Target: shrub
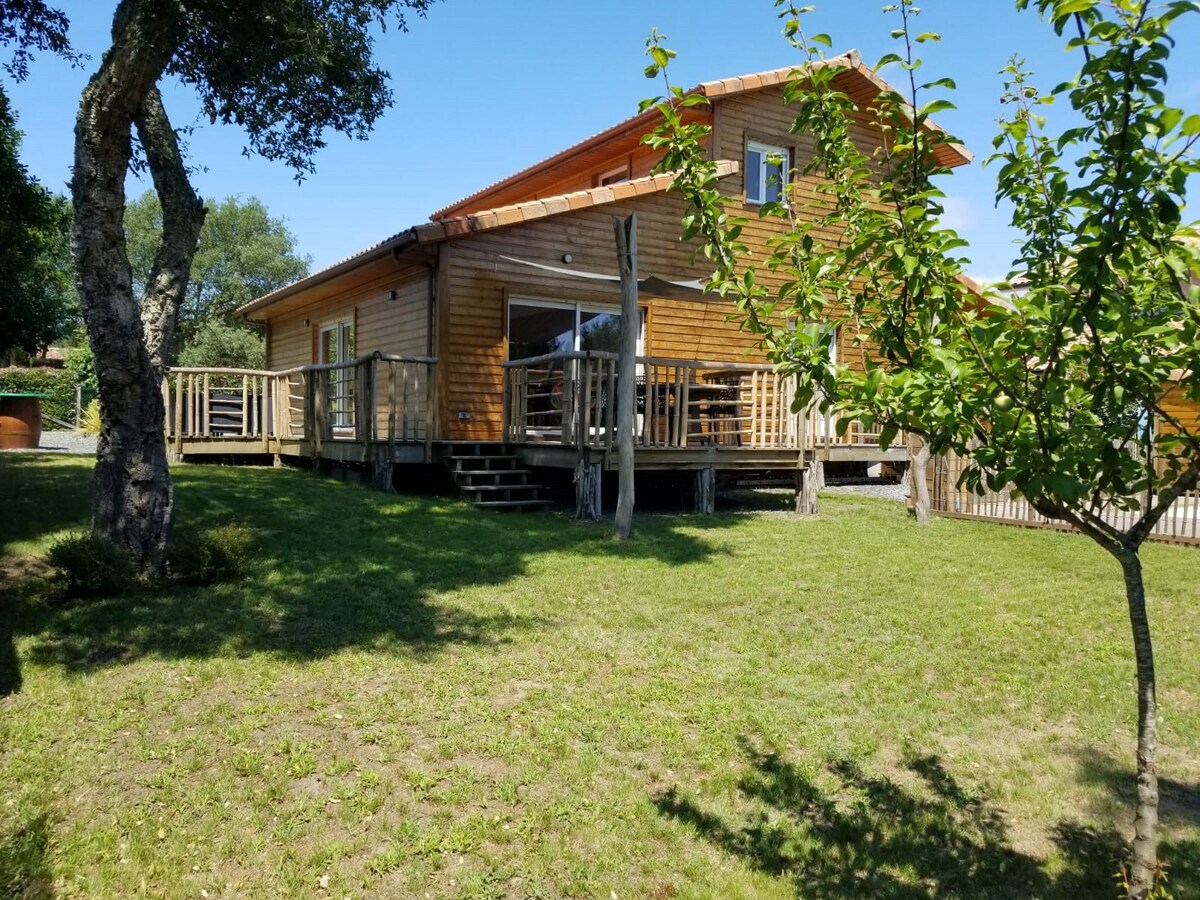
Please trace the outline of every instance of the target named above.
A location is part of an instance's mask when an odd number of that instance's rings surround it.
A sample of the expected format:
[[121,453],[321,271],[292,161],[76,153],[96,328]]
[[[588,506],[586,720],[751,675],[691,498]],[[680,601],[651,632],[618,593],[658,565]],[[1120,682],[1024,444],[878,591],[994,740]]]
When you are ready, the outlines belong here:
[[91,349],[86,345],[69,348],[64,353],[64,368],[71,373],[77,383],[81,386],[83,395],[86,401],[96,397],[99,391],[94,359]]
[[[16,368],[0,370],[0,391],[49,394],[40,404],[44,413],[68,422],[74,422],[76,394],[76,379],[72,373],[52,368],[37,368],[25,369]],[[46,428],[57,428],[57,426],[47,423]]]
[[172,576],[191,584],[205,585],[234,580],[244,575],[252,560],[255,542],[253,533],[243,525],[228,524],[189,534],[177,534],[168,554],[168,566]]
[[133,559],[126,549],[104,536],[88,533],[80,533],[63,538],[51,546],[46,559],[65,588],[66,596],[77,597],[116,594],[128,589],[135,583],[137,572]]
[[100,402],[96,399],[90,402],[84,410],[81,418],[80,427],[80,431],[86,434],[99,434],[101,427]]

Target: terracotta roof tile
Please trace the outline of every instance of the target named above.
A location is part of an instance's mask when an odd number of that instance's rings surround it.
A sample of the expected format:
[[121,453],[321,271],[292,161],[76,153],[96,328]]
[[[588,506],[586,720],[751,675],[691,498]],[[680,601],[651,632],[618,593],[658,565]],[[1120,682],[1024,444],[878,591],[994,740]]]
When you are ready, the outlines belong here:
[[[608,186],[593,188],[503,207],[442,219],[416,226],[413,230],[421,243],[429,243],[500,227],[554,216],[570,211],[584,209],[667,190],[675,178],[672,172],[638,178]],[[720,160],[717,167],[717,177],[722,178],[739,171],[739,163],[730,160]]]

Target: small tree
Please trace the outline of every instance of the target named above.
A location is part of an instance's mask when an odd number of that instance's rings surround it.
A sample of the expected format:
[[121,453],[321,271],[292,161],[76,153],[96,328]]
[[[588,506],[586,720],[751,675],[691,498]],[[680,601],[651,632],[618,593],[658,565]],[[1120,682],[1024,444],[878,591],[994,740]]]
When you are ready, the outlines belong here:
[[248,327],[213,318],[201,323],[195,333],[182,349],[178,360],[180,365],[190,367],[212,366],[251,369],[262,369],[265,364],[265,345],[262,334]]
[[[914,33],[912,0],[885,8],[898,15],[901,52],[878,61],[906,72],[907,97],[886,91],[869,105],[883,135],[880,149],[872,154],[854,142],[851,125],[857,104],[837,88],[838,65],[804,67],[785,92],[797,113],[792,131],[810,136],[815,150],[800,168],[823,179],[818,198],[802,215],[788,195],[761,211],[781,224],[765,267],[783,279],[779,291],[765,289],[737,236],[742,224],[727,217],[696,127],[683,124],[680,106],[698,101],[673,88],[657,102],[665,121],[650,143],[666,150],[661,168],[681,170],[676,185],[689,201],[684,233],[701,236],[716,267],[713,287],[731,296],[780,369],[797,378],[799,407],[815,400],[867,425],[882,424],[884,446],[903,433],[919,435],[933,453],[956,452],[967,462],[963,482],[972,489],[1012,489],[1045,516],[1070,523],[1110,553],[1121,565],[1133,638],[1138,684],[1137,797],[1128,896],[1142,899],[1152,891],[1158,869],[1155,671],[1139,549],[1158,521],[1200,478],[1200,435],[1165,409],[1164,394],[1176,391],[1200,401],[1200,305],[1195,281],[1200,269],[1194,229],[1180,225],[1188,176],[1195,172],[1200,117],[1166,105],[1162,91],[1174,22],[1198,9],[1192,2],[1037,0],[1036,5],[1082,60],[1077,76],[1045,96],[1037,91],[1019,58],[1007,68],[1006,115],[996,141],[997,197],[1014,203],[1013,222],[1024,235],[1014,267],[1028,278],[1029,292],[1010,300],[978,297],[962,280],[961,239],[938,222],[943,212],[936,149],[952,139],[929,121],[952,104],[930,93],[954,88],[948,78],[919,83],[916,46],[938,36]],[[788,40],[813,64],[831,42],[826,35],[805,36],[794,4],[777,0]],[[848,329],[864,349],[862,371],[831,363],[827,349],[837,327]],[[1046,132],[1048,106],[1065,99],[1082,123],[1056,135]],[[671,54],[652,35],[650,76],[665,70]],[[1116,524],[1116,511],[1127,513],[1127,528]],[[821,236],[842,235],[835,245]]]

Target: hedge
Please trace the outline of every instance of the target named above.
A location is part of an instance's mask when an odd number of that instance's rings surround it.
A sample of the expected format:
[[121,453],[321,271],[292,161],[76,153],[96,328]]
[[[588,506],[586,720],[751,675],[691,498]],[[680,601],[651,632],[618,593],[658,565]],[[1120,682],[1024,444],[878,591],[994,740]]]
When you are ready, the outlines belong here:
[[[63,370],[49,368],[11,369],[0,369],[0,392],[17,392],[42,393],[51,395],[42,400],[42,409],[44,413],[67,422],[75,422],[76,380],[73,374]],[[44,427],[51,429],[58,428],[53,423],[45,422]]]

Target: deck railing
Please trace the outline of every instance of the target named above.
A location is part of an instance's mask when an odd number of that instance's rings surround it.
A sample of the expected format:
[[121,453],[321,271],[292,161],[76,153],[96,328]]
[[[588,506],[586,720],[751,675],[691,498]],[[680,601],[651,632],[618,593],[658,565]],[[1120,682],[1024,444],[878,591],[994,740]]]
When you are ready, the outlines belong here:
[[319,455],[321,444],[332,441],[431,443],[433,436],[435,358],[374,353],[343,363],[308,365],[281,371],[271,371],[213,367],[170,369],[163,383],[168,441],[180,445],[184,440],[213,439],[251,444],[259,441],[266,453],[276,441],[308,441]]
[[[819,413],[814,405],[799,412],[793,411],[794,380],[766,366],[740,362],[702,361],[640,356],[636,361],[635,448],[735,447],[757,449],[809,449],[839,445],[878,445],[878,433],[853,425],[839,436],[835,415]],[[560,352],[504,363],[504,438],[512,444],[543,443],[609,449],[615,444],[616,354],[594,351]]]

